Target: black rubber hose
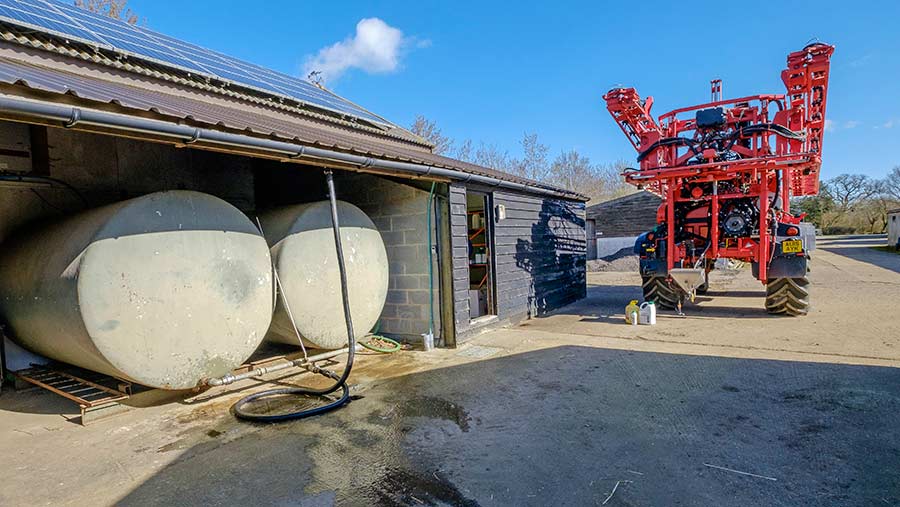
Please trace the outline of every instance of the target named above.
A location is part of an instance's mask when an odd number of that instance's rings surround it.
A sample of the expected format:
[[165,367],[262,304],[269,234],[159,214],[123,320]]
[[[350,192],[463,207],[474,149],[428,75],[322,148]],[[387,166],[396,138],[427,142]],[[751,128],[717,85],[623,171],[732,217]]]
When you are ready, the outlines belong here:
[[[246,396],[233,405],[234,414],[237,418],[249,421],[272,423],[306,418],[324,413],[342,406],[350,401],[349,389],[346,383],[349,376],[354,362],[356,343],[350,310],[346,270],[343,254],[336,198],[332,173],[329,169],[325,173],[331,207],[332,222],[340,279],[343,308],[348,337],[348,359],[342,375],[310,365],[310,371],[321,374],[336,381],[333,385],[327,388],[318,390],[307,388],[281,388],[268,390]],[[270,415],[253,414],[245,411],[244,407],[248,404],[261,399],[276,396],[288,395],[305,396],[324,396],[338,390],[342,388],[342,394],[339,399],[327,405],[289,413]]]
[[658,148],[665,146],[675,145],[692,147],[696,142],[695,140],[682,137],[673,137],[671,138],[663,138],[650,145],[647,149],[642,151],[638,154],[637,161],[640,162]]
[[796,140],[802,140],[806,137],[800,132],[791,130],[781,125],[770,123],[762,124],[753,125],[736,130],[732,134],[732,136],[736,136],[759,133],[772,132],[783,137]]
[[775,172],[776,176],[776,189],[773,198],[773,208],[778,209],[783,209],[783,207],[779,201],[780,197],[781,190],[783,179],[782,170],[778,168]]

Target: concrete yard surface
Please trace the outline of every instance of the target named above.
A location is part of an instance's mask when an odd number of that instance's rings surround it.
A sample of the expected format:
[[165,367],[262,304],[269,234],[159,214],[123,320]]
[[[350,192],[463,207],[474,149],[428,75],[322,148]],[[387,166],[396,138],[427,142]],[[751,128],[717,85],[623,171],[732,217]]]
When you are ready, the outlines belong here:
[[687,306],[684,318],[663,311],[657,326],[627,327],[621,318],[625,303],[640,296],[640,277],[635,273],[590,273],[588,297],[554,314],[481,335],[455,350],[406,351],[390,356],[361,354],[352,377],[354,399],[347,407],[320,417],[278,425],[255,425],[236,421],[228,409],[241,395],[277,384],[311,384],[312,376],[281,373],[264,383],[248,382],[132,411],[86,427],[71,422],[76,407],[51,394],[33,390],[0,394],[0,445],[9,464],[0,476],[0,505],[376,505],[841,506],[900,505],[900,321],[900,255],[870,249],[879,239],[843,237],[822,239],[811,268],[813,310],[804,318],[771,317],[763,309],[764,288],[745,271],[712,273],[710,294]]

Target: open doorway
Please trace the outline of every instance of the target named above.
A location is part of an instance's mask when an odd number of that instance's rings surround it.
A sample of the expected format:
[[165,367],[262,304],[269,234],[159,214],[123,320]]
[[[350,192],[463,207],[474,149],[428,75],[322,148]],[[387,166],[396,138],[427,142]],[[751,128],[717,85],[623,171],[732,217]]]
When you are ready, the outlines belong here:
[[488,194],[468,191],[467,196],[467,215],[469,266],[469,297],[470,319],[474,320],[489,316],[496,315],[496,304],[494,290],[494,279],[491,242],[493,235],[491,215]]

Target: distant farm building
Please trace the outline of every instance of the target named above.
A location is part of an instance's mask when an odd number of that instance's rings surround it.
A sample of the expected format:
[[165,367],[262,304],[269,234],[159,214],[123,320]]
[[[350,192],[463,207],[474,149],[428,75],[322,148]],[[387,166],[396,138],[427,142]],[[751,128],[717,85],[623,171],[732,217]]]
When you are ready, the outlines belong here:
[[657,224],[656,217],[657,210],[662,201],[660,197],[650,193],[642,191],[591,206],[586,209],[586,229],[588,240],[588,259],[602,258],[614,254],[622,249],[631,247],[638,235],[651,229]]
[[900,242],[900,208],[896,208],[888,211],[888,219],[887,217],[888,225],[888,245],[890,246],[897,247]]

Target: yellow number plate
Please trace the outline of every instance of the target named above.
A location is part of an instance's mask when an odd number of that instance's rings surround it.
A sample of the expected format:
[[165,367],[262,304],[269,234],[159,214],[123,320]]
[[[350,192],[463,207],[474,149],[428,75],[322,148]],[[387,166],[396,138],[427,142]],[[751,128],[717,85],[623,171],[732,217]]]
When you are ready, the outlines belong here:
[[802,252],[802,240],[786,240],[781,243],[783,253],[798,253]]

